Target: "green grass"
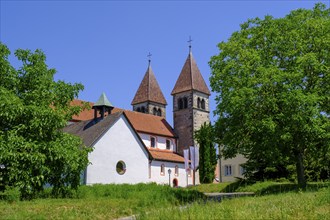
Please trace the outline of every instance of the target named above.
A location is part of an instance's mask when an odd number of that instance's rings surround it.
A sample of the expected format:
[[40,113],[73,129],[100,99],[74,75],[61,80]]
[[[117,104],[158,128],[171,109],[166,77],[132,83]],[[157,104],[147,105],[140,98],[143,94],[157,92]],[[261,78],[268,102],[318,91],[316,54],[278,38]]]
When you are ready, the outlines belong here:
[[141,219],[192,219],[300,219],[329,219],[330,213],[330,188],[324,188],[314,192],[291,192],[282,194],[262,196],[260,197],[243,197],[229,200],[225,200],[220,203],[215,202],[195,203],[182,209],[177,208],[171,210],[171,212],[165,209],[157,210],[141,216]]
[[9,203],[5,201],[0,201],[0,219],[110,219],[144,213],[151,209],[157,209],[175,207],[203,198],[203,194],[195,190],[193,191],[185,189],[176,189],[165,186],[161,186],[154,184],[144,184],[130,185],[126,184],[120,185],[111,185],[105,185],[83,186],[79,188],[78,192],[73,195],[73,198],[61,199],[56,199],[48,198],[51,195],[46,192],[42,196],[46,198],[27,201],[21,201]]
[[[330,183],[319,183],[309,184],[307,192],[293,191],[289,192],[293,187],[287,183],[281,183],[264,182],[251,185],[234,183],[201,185],[187,189],[176,189],[165,186],[160,186],[155,184],[119,185],[105,185],[83,186],[79,188],[78,192],[74,193],[71,198],[61,199],[51,199],[48,191],[42,195],[44,198],[28,201],[21,201],[13,200],[10,202],[0,200],[0,219],[113,219],[126,216],[137,215],[142,219],[262,219],[326,219],[330,214]],[[238,198],[230,200],[225,200],[220,203],[210,202],[205,201],[202,194],[196,190],[205,191],[209,190],[214,192],[227,190],[231,187],[237,191],[252,191],[261,196]],[[264,195],[268,193],[272,195]]]
[[[228,192],[253,192],[259,195],[275,194],[280,193],[295,191],[295,192],[299,191],[297,184],[289,182],[284,182],[266,181],[262,182],[250,183],[242,180],[234,182],[226,183],[219,183],[203,184],[191,187],[191,189],[194,189],[204,193]],[[317,190],[321,188],[330,187],[330,182],[316,182],[312,183],[308,183],[305,191],[313,191]]]
[[223,192],[223,190],[231,184],[232,183],[212,183],[208,184],[202,184],[194,186],[192,186],[189,188],[197,190],[204,193],[208,193]]

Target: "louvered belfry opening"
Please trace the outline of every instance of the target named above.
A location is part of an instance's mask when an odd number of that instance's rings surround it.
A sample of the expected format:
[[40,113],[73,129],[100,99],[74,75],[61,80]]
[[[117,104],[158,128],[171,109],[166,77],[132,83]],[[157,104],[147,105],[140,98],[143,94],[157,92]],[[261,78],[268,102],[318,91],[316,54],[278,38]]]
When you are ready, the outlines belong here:
[[100,114],[100,118],[103,119],[105,117],[105,113],[107,112],[109,116],[110,115],[113,108],[114,108],[106,96],[105,93],[102,93],[102,94],[99,98],[97,102],[94,104],[92,108],[94,109],[94,119],[97,119],[98,117],[98,113]]

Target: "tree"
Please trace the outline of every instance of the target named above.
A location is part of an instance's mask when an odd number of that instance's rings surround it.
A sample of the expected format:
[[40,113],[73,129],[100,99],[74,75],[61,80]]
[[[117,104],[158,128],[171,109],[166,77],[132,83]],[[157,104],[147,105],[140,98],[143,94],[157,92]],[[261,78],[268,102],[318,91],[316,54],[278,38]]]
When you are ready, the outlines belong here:
[[[313,10],[300,9],[293,11],[283,18],[274,19],[270,16],[265,16],[264,20],[257,18],[249,20],[241,25],[241,30],[233,33],[227,42],[221,42],[218,46],[220,50],[219,54],[211,58],[210,63],[212,74],[210,79],[212,90],[218,93],[216,98],[217,104],[216,113],[219,117],[216,126],[216,131],[222,143],[226,145],[225,156],[232,157],[239,152],[248,158],[261,158],[269,164],[276,162],[295,165],[299,187],[304,188],[306,184],[304,162],[306,157],[321,160],[322,164],[329,169],[329,161],[328,157],[330,149],[330,124],[329,120],[330,110],[330,11],[322,4],[316,4]],[[320,152],[325,153],[319,159]]]
[[213,128],[211,124],[204,123],[201,127],[200,129],[195,132],[195,137],[199,145],[200,157],[199,164],[199,168],[200,182],[203,183],[212,183],[213,180],[215,175],[215,166],[217,163],[214,134]]
[[17,70],[11,66],[8,60],[10,52],[4,44],[0,43],[0,148],[1,181],[0,192],[7,187],[19,187],[23,199],[35,197],[37,193],[43,190],[45,183],[53,185],[53,195],[59,195],[65,193],[66,189],[71,188],[76,189],[80,182],[80,174],[86,167],[88,163],[87,153],[90,151],[82,145],[82,141],[78,138],[62,132],[61,129],[67,125],[67,121],[71,119],[72,115],[80,112],[81,108],[69,106],[70,101],[84,88],[81,84],[71,84],[60,81],[55,82],[53,78],[56,71],[48,68],[45,62],[46,57],[39,49],[34,52],[19,49],[15,53],[16,57],[22,62],[22,66]]

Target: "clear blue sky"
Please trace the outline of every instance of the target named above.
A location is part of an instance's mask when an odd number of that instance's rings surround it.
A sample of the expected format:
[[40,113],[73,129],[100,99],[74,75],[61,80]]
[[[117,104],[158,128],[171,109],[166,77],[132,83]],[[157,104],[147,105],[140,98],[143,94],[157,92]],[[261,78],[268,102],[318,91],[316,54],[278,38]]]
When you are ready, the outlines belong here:
[[[283,17],[292,10],[300,8],[306,8],[311,9],[317,1],[298,0],[220,1],[88,1],[70,0],[66,1],[30,1],[0,0],[0,41],[7,45],[12,52],[19,48],[33,50],[40,48],[46,53],[48,67],[57,69],[56,80],[60,79],[71,83],[80,82],[85,86],[85,90],[81,92],[79,98],[83,100],[95,102],[103,91],[107,96],[114,106],[126,109],[132,109],[130,104],[146,71],[148,63],[147,53],[152,53],[151,65],[165,97],[168,103],[167,110],[167,119],[172,125],[172,98],[170,94],[188,54],[188,42],[189,36],[193,38],[192,51],[200,70],[205,80],[209,86],[210,69],[208,65],[209,58],[218,53],[217,43],[228,39],[233,32],[239,30],[239,25],[248,19],[258,17],[262,18],[266,15],[271,15],[275,17]],[[215,110],[215,96],[213,92],[210,98],[210,109]],[[18,66],[17,60],[11,55],[10,60],[14,66]],[[329,8],[329,0],[322,1]],[[210,118],[214,120],[213,113]]]

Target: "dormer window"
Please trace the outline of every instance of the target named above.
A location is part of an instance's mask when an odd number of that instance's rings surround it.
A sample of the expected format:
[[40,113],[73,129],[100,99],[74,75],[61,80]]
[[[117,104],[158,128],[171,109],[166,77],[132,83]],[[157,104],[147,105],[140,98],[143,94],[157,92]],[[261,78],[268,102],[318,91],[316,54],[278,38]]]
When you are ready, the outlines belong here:
[[169,150],[171,149],[171,142],[168,138],[166,141],[166,149]]
[[151,137],[150,140],[150,147],[155,148],[156,146],[156,138],[155,137]]

